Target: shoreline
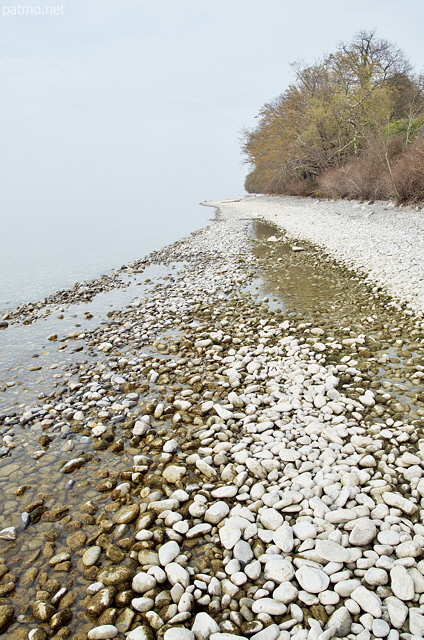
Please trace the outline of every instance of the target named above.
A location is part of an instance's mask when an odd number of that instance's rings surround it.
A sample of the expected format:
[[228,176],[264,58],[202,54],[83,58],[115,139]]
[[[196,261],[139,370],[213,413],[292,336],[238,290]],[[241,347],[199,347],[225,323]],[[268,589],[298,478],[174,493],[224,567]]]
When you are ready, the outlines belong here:
[[[6,503],[0,517],[0,553],[6,573],[0,580],[0,632],[13,640],[71,637],[75,640],[110,638],[134,640],[229,640],[229,636],[257,640],[327,640],[334,636],[362,640],[379,637],[408,639],[424,630],[424,565],[421,560],[424,534],[420,508],[424,493],[424,404],[420,398],[423,370],[422,322],[394,305],[387,308],[385,296],[360,277],[355,277],[304,243],[294,252],[292,241],[271,240],[272,227],[257,239],[247,240],[248,219],[244,218],[246,200],[221,204],[214,223],[154,255],[167,266],[183,261],[181,270],[158,281],[152,289],[109,315],[108,322],[84,333],[85,360],[63,368],[70,380],[31,408],[4,418],[0,429],[7,456],[0,459],[0,483]],[[333,307],[326,309],[325,299],[303,308],[271,309],[266,298],[255,297],[249,289],[255,278],[277,270],[279,283],[288,284],[302,264],[340,280]]]
[[253,196],[237,201],[217,201],[210,206],[221,206],[227,210],[232,209],[240,215],[253,219],[260,218],[277,225],[289,238],[309,241],[317,245],[335,260],[342,260],[347,266],[356,270],[376,285],[384,288],[390,295],[404,303],[415,313],[422,317],[424,313],[424,267],[421,259],[424,252],[424,219],[423,210],[417,211],[412,207],[394,207],[391,203],[382,201],[365,203],[341,200],[337,201],[321,200],[312,202],[309,198],[276,196]]

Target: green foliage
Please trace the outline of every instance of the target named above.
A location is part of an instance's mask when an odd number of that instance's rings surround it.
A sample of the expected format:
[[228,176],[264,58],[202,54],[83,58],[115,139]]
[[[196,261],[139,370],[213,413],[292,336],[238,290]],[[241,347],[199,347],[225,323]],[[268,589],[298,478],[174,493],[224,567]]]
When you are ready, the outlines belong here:
[[371,141],[378,146],[382,165],[389,171],[387,145],[394,139],[402,138],[407,144],[413,139],[424,122],[424,102],[423,79],[412,76],[410,65],[401,51],[386,41],[377,38],[374,32],[359,32],[350,43],[340,45],[336,51],[313,65],[294,64],[295,80],[281,95],[263,106],[259,113],[257,127],[243,132],[243,151],[252,168],[246,179],[245,188],[250,192],[311,194],[322,188],[319,178],[331,169],[337,169],[361,157]]
[[388,138],[390,139],[397,136],[400,136],[408,142],[415,138],[424,124],[424,115],[414,118],[403,118],[390,123],[385,128],[385,132]]

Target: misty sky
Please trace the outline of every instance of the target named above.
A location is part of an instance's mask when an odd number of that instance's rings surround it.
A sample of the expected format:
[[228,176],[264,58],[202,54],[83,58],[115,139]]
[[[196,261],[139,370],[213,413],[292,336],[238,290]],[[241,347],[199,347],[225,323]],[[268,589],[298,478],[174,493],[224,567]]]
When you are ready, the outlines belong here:
[[[376,28],[378,35],[399,45],[419,71],[423,66],[422,30],[424,14],[423,0],[323,0],[319,1],[251,0],[63,0],[63,16],[12,16],[10,9],[19,5],[0,1],[1,145],[0,149],[1,211],[6,218],[37,214],[50,218],[59,214],[83,222],[86,216],[138,215],[141,206],[157,207],[157,199],[168,202],[175,196],[196,202],[205,199],[230,197],[242,193],[246,166],[241,164],[238,138],[241,127],[255,125],[254,117],[263,103],[282,92],[292,78],[290,63],[299,59],[311,62],[334,49],[340,40],[349,40],[358,30]],[[22,4],[42,7],[55,4],[55,0],[25,0]]]

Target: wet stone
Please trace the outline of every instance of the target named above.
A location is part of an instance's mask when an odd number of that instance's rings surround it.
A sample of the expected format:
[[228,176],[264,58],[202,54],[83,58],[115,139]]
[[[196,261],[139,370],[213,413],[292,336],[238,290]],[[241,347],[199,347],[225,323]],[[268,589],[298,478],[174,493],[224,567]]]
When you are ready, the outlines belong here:
[[50,604],[46,602],[40,601],[36,601],[32,606],[32,614],[35,619],[39,621],[44,622],[50,620],[55,613],[56,613],[56,609]]
[[14,615],[14,607],[10,605],[0,605],[0,632],[5,630],[13,619]]
[[113,516],[113,521],[118,524],[125,524],[133,522],[138,516],[139,512],[139,505],[135,504],[131,504],[133,505],[128,505],[123,507],[116,512]]
[[98,581],[102,582],[105,586],[114,585],[119,585],[128,582],[132,580],[134,576],[134,571],[128,567],[122,566],[114,566],[110,567],[107,567],[103,569],[98,573],[97,577]]

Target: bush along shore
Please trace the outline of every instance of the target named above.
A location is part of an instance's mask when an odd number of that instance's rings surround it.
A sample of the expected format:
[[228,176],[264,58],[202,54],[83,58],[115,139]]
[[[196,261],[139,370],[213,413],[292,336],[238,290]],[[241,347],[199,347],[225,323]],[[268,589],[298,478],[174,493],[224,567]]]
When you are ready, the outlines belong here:
[[[226,640],[239,637],[257,640],[324,640],[332,638],[410,640],[424,636],[424,526],[422,519],[424,441],[422,431],[424,407],[420,386],[424,372],[421,318],[405,314],[401,304],[387,308],[391,298],[310,245],[279,242],[255,241],[251,252],[246,232],[249,223],[231,209],[223,210],[214,225],[160,252],[164,263],[183,260],[187,265],[178,277],[109,317],[109,322],[83,337],[89,349],[103,358],[71,365],[71,382],[19,414],[2,416],[3,450],[0,480],[4,500],[0,522],[0,636],[13,640],[126,638],[130,640]],[[290,263],[297,269],[303,264],[324,279],[326,269],[336,278],[337,306],[318,301],[306,311],[273,309],[250,292],[252,277],[276,270],[277,263],[290,275]],[[39,451],[29,456],[35,440]]]

